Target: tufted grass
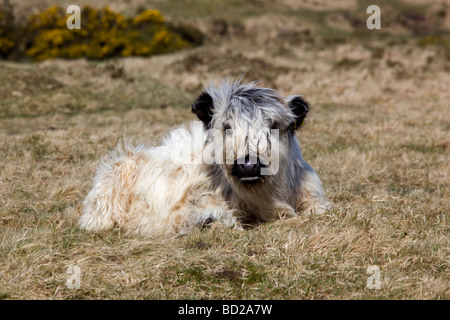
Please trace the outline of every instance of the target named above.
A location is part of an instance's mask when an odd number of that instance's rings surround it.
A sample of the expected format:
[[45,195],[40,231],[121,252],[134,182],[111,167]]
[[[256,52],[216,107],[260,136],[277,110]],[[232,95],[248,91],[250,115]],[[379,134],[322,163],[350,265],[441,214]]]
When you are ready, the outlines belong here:
[[[247,31],[240,36],[234,35],[186,52],[150,58],[128,58],[99,62],[53,60],[34,64],[0,62],[0,298],[5,299],[449,299],[449,165],[450,123],[448,117],[450,102],[449,61],[440,45],[419,46],[417,40],[389,43],[379,39],[369,44],[352,41],[324,46],[318,42],[289,43],[294,37],[269,22],[277,19],[269,14],[241,20]],[[300,215],[295,218],[268,223],[243,231],[228,229],[219,224],[175,238],[147,238],[119,229],[98,233],[79,231],[77,224],[83,198],[89,190],[98,160],[125,135],[153,145],[170,128],[193,118],[188,109],[199,89],[213,79],[235,73],[237,69],[278,90],[284,94],[305,94],[313,107],[305,126],[299,134],[305,159],[317,170],[335,207],[322,216]],[[381,273],[381,290],[366,289],[369,265],[379,266]],[[81,289],[69,289],[66,284],[70,264],[81,268]],[[252,33],[255,26],[267,25],[278,38],[266,43],[270,32]],[[287,25],[297,33],[304,27],[288,23],[296,20],[286,16]],[[247,63],[240,66],[235,60],[241,58]],[[196,64],[185,65],[195,57]],[[314,39],[316,30],[310,27]]]

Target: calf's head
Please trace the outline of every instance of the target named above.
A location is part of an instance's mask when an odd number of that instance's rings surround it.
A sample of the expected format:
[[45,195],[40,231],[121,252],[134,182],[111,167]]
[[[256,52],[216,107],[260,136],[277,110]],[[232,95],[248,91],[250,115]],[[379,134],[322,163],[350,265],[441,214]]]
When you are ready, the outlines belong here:
[[202,122],[210,137],[209,141],[215,145],[216,157],[227,179],[232,183],[247,187],[258,185],[266,180],[275,178],[278,171],[292,154],[292,139],[295,139],[295,130],[301,127],[309,109],[307,102],[300,96],[291,96],[285,99],[272,89],[256,87],[255,83],[246,84],[225,81],[217,88],[211,86],[199,95],[197,99],[192,105],[192,110]]

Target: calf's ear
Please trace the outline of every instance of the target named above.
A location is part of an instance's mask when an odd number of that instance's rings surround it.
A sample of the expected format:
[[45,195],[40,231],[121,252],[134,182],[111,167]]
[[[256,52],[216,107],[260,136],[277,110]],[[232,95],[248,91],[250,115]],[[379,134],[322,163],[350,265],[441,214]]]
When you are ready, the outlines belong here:
[[202,92],[197,99],[192,105],[191,107],[191,111],[197,115],[198,119],[204,123],[206,127],[209,127],[212,118],[211,111],[211,110],[213,106],[213,100],[211,96],[206,92]]
[[295,95],[288,97],[287,101],[286,101],[289,108],[296,117],[295,121],[291,125],[291,129],[295,130],[299,128],[303,125],[304,120],[309,110],[309,104],[302,98],[303,97],[298,95]]

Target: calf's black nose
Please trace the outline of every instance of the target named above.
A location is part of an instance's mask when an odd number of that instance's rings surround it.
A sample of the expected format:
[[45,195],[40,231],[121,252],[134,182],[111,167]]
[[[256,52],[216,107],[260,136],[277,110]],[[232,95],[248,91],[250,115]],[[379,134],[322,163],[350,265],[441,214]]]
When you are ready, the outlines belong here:
[[246,156],[245,159],[241,158],[235,160],[232,169],[232,175],[233,175],[239,178],[247,178],[260,177],[261,175],[261,163],[259,158],[257,158],[253,157],[251,160],[249,156]]

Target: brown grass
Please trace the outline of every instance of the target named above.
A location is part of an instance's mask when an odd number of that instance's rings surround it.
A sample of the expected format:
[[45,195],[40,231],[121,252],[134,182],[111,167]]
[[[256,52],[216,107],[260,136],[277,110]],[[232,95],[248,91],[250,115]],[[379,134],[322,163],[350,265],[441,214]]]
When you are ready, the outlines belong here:
[[[415,35],[401,39],[394,34],[368,40],[342,31],[342,35],[326,33],[311,22],[289,25],[289,31],[280,27],[286,21],[295,22],[302,10],[291,14],[279,3],[278,12],[242,18],[243,34],[215,37],[204,47],[171,55],[148,58],[131,58],[102,62],[53,60],[36,64],[0,63],[0,297],[7,299],[402,299],[449,299],[449,214],[450,76],[450,58],[447,38],[438,44],[420,45]],[[246,71],[249,80],[260,80],[286,94],[305,94],[312,105],[312,111],[300,136],[306,160],[316,168],[335,207],[323,216],[301,215],[295,218],[265,224],[243,231],[226,229],[219,224],[187,235],[169,239],[140,237],[118,229],[97,234],[80,231],[77,227],[81,201],[89,190],[98,160],[126,134],[141,142],[155,143],[162,134],[179,123],[193,119],[188,108],[197,91],[210,80]],[[382,282],[380,290],[369,290],[366,286],[368,265],[380,266]],[[68,289],[66,270],[73,263],[81,268],[81,289]],[[206,31],[212,17],[200,16],[199,22]],[[176,2],[164,15],[183,9],[183,3]],[[325,42],[322,37],[335,37],[336,42]],[[262,29],[266,18],[270,30]],[[166,6],[158,1],[155,6]]]

